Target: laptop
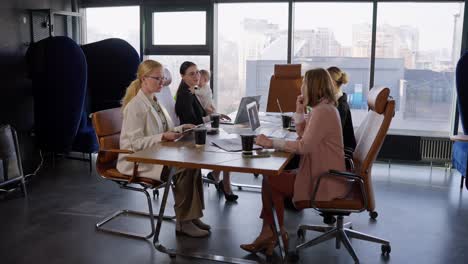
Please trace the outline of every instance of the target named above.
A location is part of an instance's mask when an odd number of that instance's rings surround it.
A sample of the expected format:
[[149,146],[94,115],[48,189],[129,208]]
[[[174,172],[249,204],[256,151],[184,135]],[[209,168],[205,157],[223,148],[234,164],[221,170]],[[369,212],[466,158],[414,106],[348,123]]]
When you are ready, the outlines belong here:
[[229,134],[252,134],[256,135],[263,134],[268,137],[277,138],[284,138],[288,135],[289,131],[281,127],[275,126],[277,125],[261,127],[261,121],[259,117],[258,107],[256,101],[246,105],[246,110],[248,117],[248,121],[249,127],[242,127],[234,126],[230,127],[230,126],[223,127],[223,130]]
[[244,97],[242,98],[238,108],[236,116],[234,120],[235,121],[220,121],[221,124],[229,124],[233,125],[236,124],[245,123],[249,121],[249,120],[246,107],[249,103],[256,102],[259,109],[260,104],[259,104],[261,96],[262,95],[259,95],[255,96],[250,96]]

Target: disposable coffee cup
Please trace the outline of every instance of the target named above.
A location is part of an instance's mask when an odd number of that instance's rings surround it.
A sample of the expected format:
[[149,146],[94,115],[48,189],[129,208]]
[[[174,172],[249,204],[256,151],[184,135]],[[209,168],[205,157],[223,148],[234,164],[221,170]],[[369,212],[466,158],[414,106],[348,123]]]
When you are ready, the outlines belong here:
[[292,120],[292,116],[287,114],[283,114],[281,115],[282,119],[282,124],[283,128],[289,128]]
[[206,136],[207,130],[205,127],[201,127],[199,128],[195,128],[194,131],[195,145],[197,146],[201,146],[205,145],[206,141]]
[[241,136],[240,134],[242,145],[242,153],[246,155],[251,155],[253,152],[253,148],[255,136],[254,134],[242,134]]
[[210,118],[212,122],[211,123],[211,127],[215,129],[218,129],[220,124],[220,114],[215,113],[210,115]]

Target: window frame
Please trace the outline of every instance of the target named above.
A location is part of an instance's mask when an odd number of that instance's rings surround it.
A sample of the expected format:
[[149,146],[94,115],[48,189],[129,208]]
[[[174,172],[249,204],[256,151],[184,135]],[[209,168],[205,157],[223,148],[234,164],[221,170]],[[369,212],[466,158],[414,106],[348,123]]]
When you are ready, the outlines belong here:
[[[142,48],[144,56],[153,55],[212,55],[213,45],[213,4],[201,4],[187,3],[182,6],[179,4],[142,4],[143,15],[143,19],[141,27],[142,29],[143,46]],[[195,11],[202,11],[206,12],[206,45],[154,45],[153,42],[153,25],[153,13],[162,12],[184,12]]]

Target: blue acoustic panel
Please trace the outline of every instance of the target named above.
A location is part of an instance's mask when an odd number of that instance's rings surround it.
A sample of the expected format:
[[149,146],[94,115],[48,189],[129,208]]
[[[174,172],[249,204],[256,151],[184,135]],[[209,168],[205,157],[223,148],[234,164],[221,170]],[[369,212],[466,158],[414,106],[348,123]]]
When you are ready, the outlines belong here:
[[135,78],[140,61],[138,53],[126,40],[114,38],[104,40],[84,45],[81,45],[87,60],[88,68],[88,93],[90,101],[88,107],[90,107],[89,112],[94,112],[111,108],[120,107],[120,103],[127,87]]
[[32,79],[34,103],[34,112],[35,130],[40,148],[47,151],[58,152],[67,152],[71,150],[72,144],[77,133],[84,105],[87,77],[87,68],[86,59],[82,50],[73,40],[67,37],[60,36],[47,38],[33,44],[28,51],[29,74]]

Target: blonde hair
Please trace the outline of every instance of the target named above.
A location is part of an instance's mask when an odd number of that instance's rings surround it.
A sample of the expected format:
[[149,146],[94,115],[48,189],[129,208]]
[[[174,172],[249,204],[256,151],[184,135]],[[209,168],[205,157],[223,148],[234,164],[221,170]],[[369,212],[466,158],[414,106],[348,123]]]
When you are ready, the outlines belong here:
[[332,79],[335,81],[336,87],[338,90],[343,84],[347,84],[349,82],[348,75],[343,71],[337,67],[336,66],[332,66],[327,69]]
[[304,84],[305,88],[303,92],[304,92],[304,104],[311,107],[315,106],[323,100],[326,100],[332,103],[336,106],[337,102],[334,93],[335,86],[331,77],[328,71],[322,68],[318,68],[309,70],[305,73],[304,80]]
[[211,76],[210,72],[208,70],[202,69],[200,71],[200,75],[203,76],[204,76],[209,80]]
[[132,99],[136,96],[138,92],[141,88],[141,82],[142,78],[149,74],[149,73],[155,69],[163,68],[162,64],[156,61],[152,60],[145,60],[138,66],[137,75],[135,80],[131,82],[129,86],[127,87],[126,92],[122,100],[122,111],[130,101]]

